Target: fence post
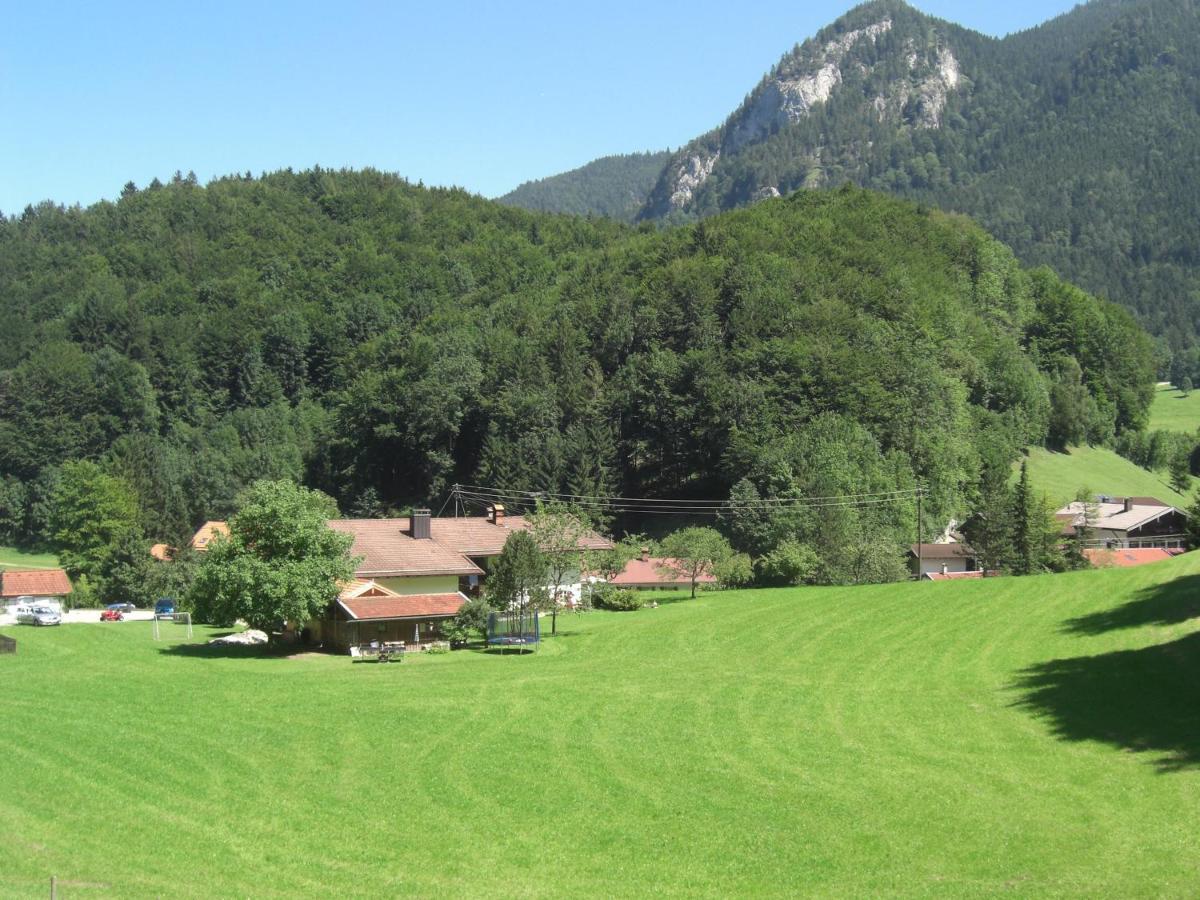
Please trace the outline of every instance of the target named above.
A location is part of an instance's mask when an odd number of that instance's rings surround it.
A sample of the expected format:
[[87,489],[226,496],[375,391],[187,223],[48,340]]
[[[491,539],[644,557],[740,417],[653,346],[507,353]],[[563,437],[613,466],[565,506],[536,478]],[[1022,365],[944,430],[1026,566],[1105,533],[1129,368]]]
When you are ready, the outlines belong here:
[[56,900],[57,896],[57,880],[56,876],[51,876],[50,881],[50,896],[51,900]]

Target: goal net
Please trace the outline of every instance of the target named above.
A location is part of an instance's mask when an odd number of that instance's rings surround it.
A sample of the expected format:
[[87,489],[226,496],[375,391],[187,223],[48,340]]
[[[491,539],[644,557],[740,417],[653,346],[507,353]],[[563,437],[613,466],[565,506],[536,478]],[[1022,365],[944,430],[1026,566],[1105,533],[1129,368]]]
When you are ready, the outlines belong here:
[[153,640],[178,640],[191,639],[193,635],[191,612],[176,612],[169,618],[160,619],[157,615],[153,621]]

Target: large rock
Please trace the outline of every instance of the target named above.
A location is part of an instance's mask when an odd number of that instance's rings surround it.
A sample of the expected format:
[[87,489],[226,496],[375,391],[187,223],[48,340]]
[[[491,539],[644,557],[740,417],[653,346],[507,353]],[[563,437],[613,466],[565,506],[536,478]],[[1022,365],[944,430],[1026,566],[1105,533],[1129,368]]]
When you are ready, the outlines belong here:
[[241,646],[248,645],[259,645],[268,643],[268,635],[261,631],[252,629],[243,632],[230,634],[210,640],[209,645],[237,645]]

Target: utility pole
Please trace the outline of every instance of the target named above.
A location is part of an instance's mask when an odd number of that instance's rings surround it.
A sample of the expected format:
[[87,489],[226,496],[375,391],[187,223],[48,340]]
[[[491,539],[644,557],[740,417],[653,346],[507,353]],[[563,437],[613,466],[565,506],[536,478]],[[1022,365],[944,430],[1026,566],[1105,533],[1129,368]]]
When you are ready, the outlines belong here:
[[917,580],[921,581],[922,575],[923,545],[922,547],[923,524],[922,507],[923,489],[918,486],[917,493],[917,560],[918,564],[917,569]]

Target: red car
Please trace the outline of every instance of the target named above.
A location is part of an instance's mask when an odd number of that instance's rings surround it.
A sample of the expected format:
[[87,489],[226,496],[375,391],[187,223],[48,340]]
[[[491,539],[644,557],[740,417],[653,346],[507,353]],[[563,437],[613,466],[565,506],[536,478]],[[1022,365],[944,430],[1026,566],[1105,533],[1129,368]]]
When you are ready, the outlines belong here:
[[112,621],[114,622],[123,620],[124,616],[121,611],[114,609],[106,609],[101,612],[100,619],[103,622]]

